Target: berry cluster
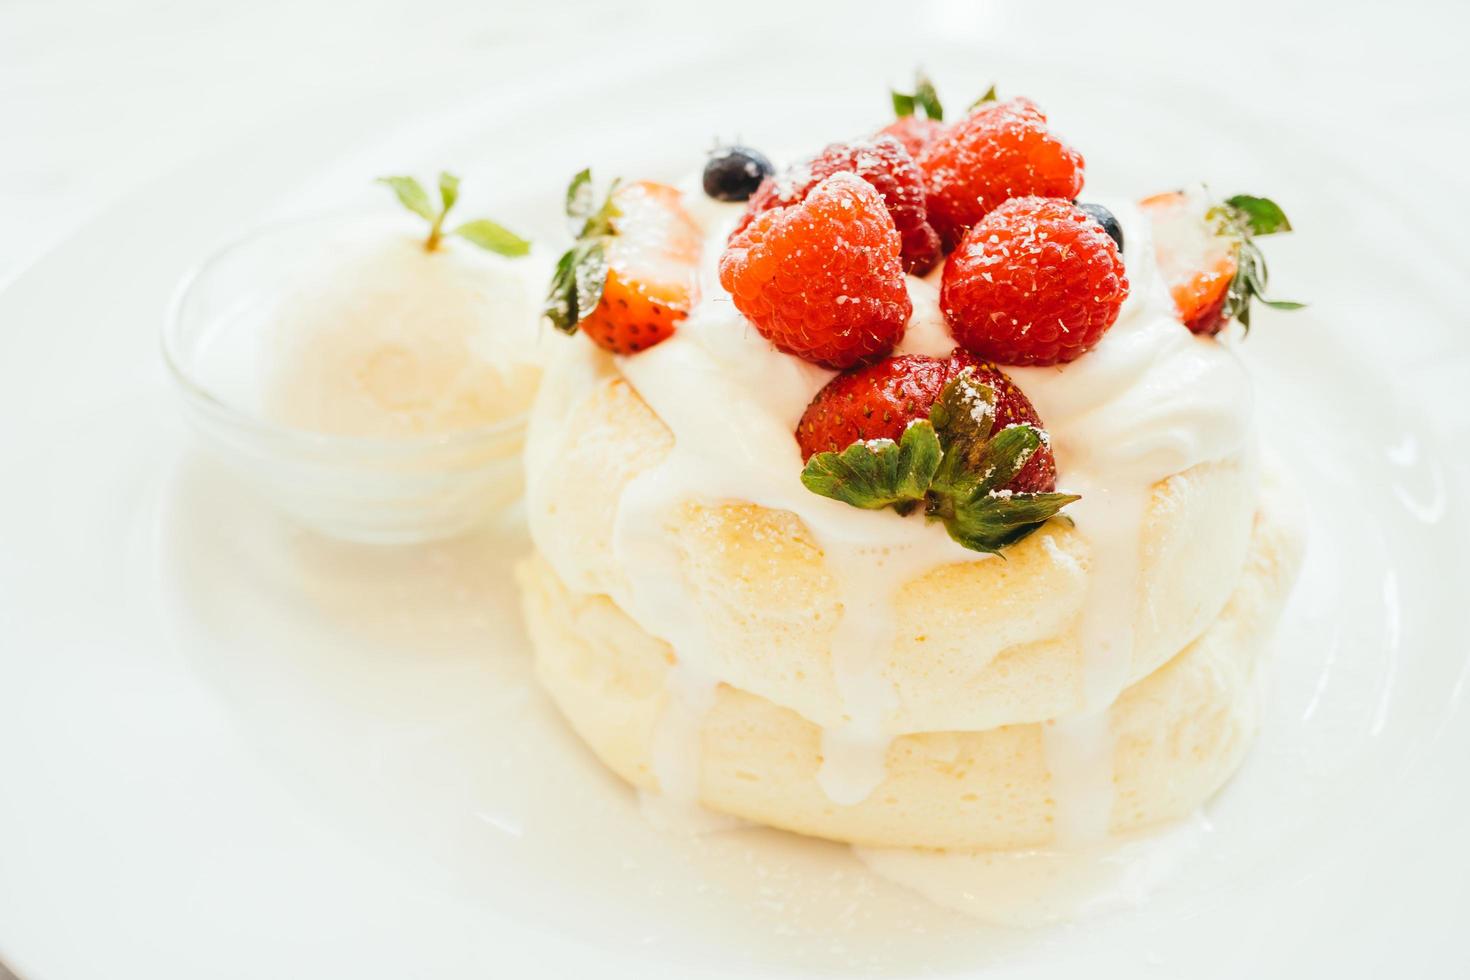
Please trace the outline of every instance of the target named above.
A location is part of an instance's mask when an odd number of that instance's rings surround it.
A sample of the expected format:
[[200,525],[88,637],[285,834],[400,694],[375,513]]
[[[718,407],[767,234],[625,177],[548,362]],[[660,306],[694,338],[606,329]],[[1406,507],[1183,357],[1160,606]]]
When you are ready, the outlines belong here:
[[[922,275],[949,250],[943,273],[942,310],[958,344],[982,357],[1005,364],[1055,364],[1075,359],[1093,346],[1114,322],[1128,289],[1118,245],[1103,224],[1113,218],[1095,205],[1086,210],[1072,202],[1083,183],[1083,158],[1050,131],[1041,112],[1026,98],[997,101],[990,92],[959,121],[946,125],[934,88],[922,79],[915,95],[895,95],[895,107],[908,113],[870,139],[832,144],[808,162],[766,178],[753,193],[720,261],[720,281],[742,313],[778,348],[836,369],[860,366],[887,355],[901,338],[904,324],[892,322],[896,306],[885,299],[902,285],[902,273]],[[887,221],[860,207],[834,213],[817,222],[811,213],[829,181],[841,175],[853,175],[875,189],[887,212]],[[843,242],[881,239],[889,228],[899,244],[901,269],[869,262],[859,275],[833,273],[845,256]],[[780,263],[751,264],[750,254],[780,254]],[[772,212],[789,216],[779,223],[760,220]]]
[[[1084,181],[1084,157],[1050,130],[1045,114],[1028,98],[997,99],[993,87],[957,121],[947,122],[934,86],[921,76],[913,94],[893,93],[897,119],[870,137],[828,145],[811,159],[779,173],[757,150],[731,145],[712,152],[704,173],[704,192],[717,200],[747,202],[718,260],[718,280],[742,315],[777,349],[839,372],[810,403],[796,430],[808,489],[861,508],[922,509],[967,547],[990,552],[1024,537],[1075,497],[1056,493],[1057,464],[1036,409],[1000,366],[1064,365],[1093,349],[1116,321],[1129,292],[1122,226],[1105,207],[1076,202]],[[645,182],[614,190],[601,208],[593,208],[584,179],[567,197],[579,240],[559,266],[547,312],[562,329],[579,329],[614,354],[632,354],[670,336],[693,302],[700,243],[675,189]],[[1212,335],[1233,317],[1248,323],[1249,301],[1265,291],[1265,267],[1251,236],[1290,229],[1283,213],[1268,200],[1242,195],[1207,207],[1182,192],[1143,201],[1154,224],[1157,257],[1187,327]],[[912,313],[907,277],[924,275],[941,263],[940,308],[957,348],[946,358],[894,354]]]

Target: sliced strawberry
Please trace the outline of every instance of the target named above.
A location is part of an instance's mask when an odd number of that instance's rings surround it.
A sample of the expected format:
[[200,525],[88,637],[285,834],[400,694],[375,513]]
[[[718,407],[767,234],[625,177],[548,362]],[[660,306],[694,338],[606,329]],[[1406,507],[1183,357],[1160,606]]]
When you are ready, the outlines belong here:
[[1291,230],[1282,210],[1267,199],[1242,194],[1219,202],[1200,189],[1161,193],[1139,202],[1152,221],[1156,258],[1182,321],[1194,334],[1216,336],[1233,317],[1248,327],[1250,303],[1254,297],[1277,309],[1297,309],[1301,304],[1265,299],[1266,273],[1264,259],[1252,238]]
[[1238,269],[1236,258],[1239,240],[1205,218],[1209,204],[1202,196],[1176,191],[1150,196],[1139,203],[1152,220],[1155,250],[1160,269],[1168,284],[1181,320],[1194,333],[1213,335],[1224,326],[1223,312],[1229,287]]
[[698,227],[680,202],[680,192],[672,186],[641,180],[618,189],[611,198],[619,213],[613,220],[613,233],[606,246],[607,278],[599,304],[580,326],[593,341],[614,353],[631,354],[667,339],[691,308],[701,241]]
[[678,189],[646,180],[616,188],[596,213],[580,189],[591,185],[579,174],[569,195],[568,215],[582,222],[577,244],[561,258],[545,311],[557,327],[569,333],[579,328],[595,343],[614,354],[631,355],[667,339],[692,307],[701,241],[700,230],[683,206]]

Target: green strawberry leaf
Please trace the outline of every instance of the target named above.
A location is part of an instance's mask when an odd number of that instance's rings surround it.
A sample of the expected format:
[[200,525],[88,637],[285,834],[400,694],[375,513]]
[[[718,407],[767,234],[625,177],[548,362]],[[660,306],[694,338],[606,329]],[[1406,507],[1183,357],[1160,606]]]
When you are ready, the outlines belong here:
[[575,250],[576,258],[573,268],[577,303],[578,321],[584,318],[597,307],[604,291],[608,272],[603,241],[599,239],[584,244]]
[[567,333],[575,333],[579,321],[575,273],[576,249],[569,249],[558,260],[542,310],[543,315],[549,319],[555,328]]
[[479,219],[459,225],[451,233],[487,250],[508,257],[519,257],[529,254],[531,243],[503,226],[489,219]]
[[938,121],[943,118],[943,108],[935,87],[922,71],[915,73],[915,91],[911,93],[902,93],[895,90],[890,91],[895,116],[902,117],[914,115],[917,110],[922,110],[926,118]]
[[596,204],[595,191],[590,168],[585,168],[573,177],[566,192],[565,211],[571,222],[571,231],[574,238],[581,239],[608,235],[614,233],[613,221],[621,214],[612,199],[621,181],[615,179],[609,186],[600,206]]
[[977,499],[957,503],[950,514],[943,518],[946,529],[952,539],[968,549],[990,553],[999,553],[1002,549],[1023,539],[1053,517],[1066,505],[1081,498],[1077,495],[1057,493],[1029,494],[1000,493],[981,494]]
[[606,282],[607,270],[602,239],[579,242],[561,256],[555,268],[542,311],[556,329],[569,334],[576,332],[578,325],[598,304]]
[[614,195],[621,181],[615,179],[609,186],[607,194],[601,206],[590,214],[578,237],[584,239],[610,236],[616,233],[615,220],[622,215],[614,200]]
[[1242,194],[1228,198],[1225,202],[1233,211],[1239,223],[1245,227],[1251,236],[1261,236],[1291,231],[1292,227],[1285,213],[1275,202],[1265,198]]
[[575,333],[579,323],[597,307],[605,288],[608,273],[605,248],[608,239],[617,233],[616,219],[622,215],[613,199],[620,182],[614,179],[600,205],[596,203],[594,186],[590,169],[585,168],[573,176],[566,193],[565,208],[576,243],[558,260],[543,307],[543,313],[557,329],[567,333]]
[[1015,424],[1002,429],[986,442],[973,465],[976,481],[969,493],[970,500],[1005,487],[1017,476],[1044,443],[1045,437],[1038,429],[1028,424]]
[[943,388],[931,409],[930,419],[939,437],[944,455],[934,481],[953,492],[963,493],[977,481],[980,463],[994,423],[996,394],[993,389],[976,378],[973,368],[966,368]]
[[1251,327],[1251,307],[1254,299],[1274,309],[1291,310],[1304,308],[1305,304],[1291,301],[1271,300],[1266,297],[1268,276],[1264,255],[1252,239],[1250,230],[1244,230],[1237,253],[1237,270],[1228,288],[1223,309],[1224,318],[1236,318],[1248,334]]
[[1045,442],[1045,434],[1032,425],[1015,424],[994,432],[996,392],[968,368],[944,386],[931,409],[929,419],[912,422],[898,442],[886,439],[855,442],[842,451],[813,454],[801,473],[802,484],[813,492],[864,509],[892,508],[904,515],[922,504],[927,518],[943,522],[951,538],[972,551],[997,552],[1031,533],[1079,497],[1064,493],[1022,494],[1005,490]]
[[992,84],[987,91],[967,107],[972,110],[988,102],[998,101],[997,86]]
[[574,175],[567,189],[565,200],[565,213],[573,222],[573,233],[577,236],[594,209],[593,187],[590,168],[585,168]]
[[437,216],[428,194],[423,187],[415,178],[408,176],[389,176],[376,179],[378,183],[384,184],[391,188],[402,205],[425,219],[432,222]]
[[809,459],[801,474],[802,485],[813,492],[863,509],[880,509],[891,506],[908,513],[924,499],[941,459],[940,441],[929,421],[920,420],[909,425],[898,442],[888,439],[855,442],[842,451],[816,453]]

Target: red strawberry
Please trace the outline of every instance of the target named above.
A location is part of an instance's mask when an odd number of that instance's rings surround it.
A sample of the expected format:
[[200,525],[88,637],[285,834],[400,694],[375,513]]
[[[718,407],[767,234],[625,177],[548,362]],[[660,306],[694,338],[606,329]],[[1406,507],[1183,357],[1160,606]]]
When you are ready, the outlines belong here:
[[[700,230],[683,206],[677,188],[642,180],[616,189],[599,211],[592,212],[590,201],[570,193],[568,214],[582,222],[577,244],[560,259],[545,311],[557,327],[571,333],[579,328],[595,343],[614,354],[630,355],[667,339],[692,306],[701,240]],[[590,177],[578,176],[572,188],[590,187]],[[586,310],[590,282],[597,298],[595,306]],[[597,277],[604,277],[598,290]]]
[[941,254],[938,236],[927,220],[922,176],[910,155],[896,139],[881,136],[873,140],[831,144],[809,163],[784,174],[766,179],[752,197],[732,236],[744,230],[762,212],[802,201],[820,181],[838,172],[856,173],[879,191],[902,238],[902,254],[905,271],[921,274],[934,266]]
[[[834,379],[814,398],[798,427],[797,438],[807,458],[800,478],[809,491],[866,510],[892,509],[905,516],[921,508],[926,520],[942,522],[951,538],[968,549],[996,553],[1034,532],[1077,496],[1053,492],[1056,468],[1033,407],[1001,371],[960,351],[943,360],[920,356],[899,357]],[[855,434],[858,438],[835,451],[822,446],[839,445]]]
[[898,140],[916,159],[924,148],[946,130],[946,124],[939,120],[916,115],[907,115],[899,118],[879,131],[876,136],[890,136]]
[[1282,210],[1267,199],[1241,195],[1217,202],[1202,192],[1188,193],[1181,191],[1154,195],[1139,203],[1152,220],[1155,254],[1182,321],[1193,333],[1214,336],[1235,316],[1249,326],[1249,302],[1254,296],[1277,308],[1295,309],[1299,304],[1265,300],[1266,271],[1263,258],[1251,238],[1291,230]]
[[901,239],[879,193],[867,182],[849,173],[837,173],[815,186],[800,203],[763,212],[747,228],[733,236],[719,263],[720,282],[731,294],[736,308],[779,350],[839,370],[884,356],[899,341],[912,310],[900,259]]
[[[910,422],[927,418],[943,387],[967,367],[995,393],[993,428],[999,430],[1014,424],[1029,424],[1041,430],[1042,422],[1028,398],[1001,369],[958,348],[944,360],[923,355],[902,355],[839,374],[820,390],[804,413],[795,433],[805,462],[818,452],[839,452],[857,441],[880,439],[899,440]],[[1045,443],[1005,487],[1014,492],[1041,493],[1054,491],[1056,483],[1055,459]]]
[[1016,98],[1000,102],[983,102],[922,150],[917,162],[924,174],[930,223],[939,231],[946,248],[953,248],[966,230],[1008,198],[1033,195],[1074,199],[1082,188],[1084,163],[1082,156],[1049,132],[1044,114],[1028,99]]
[[661,342],[674,332],[675,324],[686,316],[692,304],[696,269],[701,243],[699,229],[680,202],[680,193],[675,187],[642,180],[620,188],[611,197],[620,214],[612,220],[614,233],[606,245],[607,278],[599,304],[581,324],[582,331],[600,346],[617,354],[631,354]]
[[1067,201],[1027,196],[1006,201],[968,231],[945,265],[939,303],[956,341],[977,355],[1008,365],[1046,365],[1072,361],[1093,347],[1114,322],[1130,288],[1117,244],[1094,217]]

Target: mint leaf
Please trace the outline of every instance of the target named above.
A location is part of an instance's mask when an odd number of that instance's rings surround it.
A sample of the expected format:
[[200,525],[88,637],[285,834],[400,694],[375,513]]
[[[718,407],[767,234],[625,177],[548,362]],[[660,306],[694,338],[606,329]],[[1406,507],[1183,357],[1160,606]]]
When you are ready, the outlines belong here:
[[968,549],[995,554],[1028,536],[1067,505],[1081,498],[1076,495],[1057,493],[1033,494],[1012,494],[1001,492],[980,495],[976,500],[960,502],[944,520],[946,529],[952,539]]
[[503,226],[489,219],[479,219],[459,225],[451,233],[487,250],[508,257],[517,257],[529,254],[531,243]]
[[1292,227],[1284,212],[1275,202],[1265,198],[1242,194],[1228,198],[1225,202],[1233,211],[1238,219],[1253,237],[1291,231]]
[[902,117],[914,115],[916,110],[922,110],[927,119],[942,120],[943,109],[935,87],[922,71],[915,73],[915,92],[910,94],[891,90],[890,94],[895,115]]
[[378,183],[384,184],[391,188],[401,204],[426,220],[433,222],[437,216],[430,199],[423,187],[415,178],[407,176],[389,176],[376,179]]
[[446,215],[454,206],[457,201],[460,182],[458,177],[447,172],[440,172],[438,180],[438,186],[442,204],[441,218]]
[[[437,183],[441,206],[436,210],[426,190],[415,178],[407,176],[393,176],[378,178],[378,182],[389,186],[403,205],[430,223],[429,232],[424,242],[424,248],[431,253],[437,249],[445,233],[443,228],[446,217],[457,202],[461,183],[459,177],[447,172],[440,172]],[[463,238],[483,248],[511,257],[523,256],[529,252],[530,242],[521,238],[493,221],[483,219],[464,223],[449,233]]]
[[800,480],[812,492],[864,509],[879,509],[893,505],[906,514],[924,499],[941,459],[940,443],[933,427],[928,421],[920,420],[909,424],[898,442],[888,439],[855,442],[839,453],[827,452],[814,454],[803,469]]

